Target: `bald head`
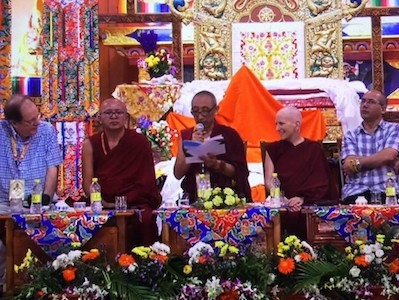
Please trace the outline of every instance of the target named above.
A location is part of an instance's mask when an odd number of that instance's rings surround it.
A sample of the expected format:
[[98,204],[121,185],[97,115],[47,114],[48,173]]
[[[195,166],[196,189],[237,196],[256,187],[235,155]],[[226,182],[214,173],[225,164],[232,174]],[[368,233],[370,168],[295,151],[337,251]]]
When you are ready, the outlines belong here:
[[295,107],[291,106],[288,106],[281,109],[277,112],[277,116],[284,116],[285,119],[294,123],[298,121],[300,125],[302,121],[302,116],[300,111]]
[[276,129],[279,133],[282,140],[288,141],[295,145],[303,139],[300,135],[300,129],[302,120],[302,116],[300,111],[296,107],[288,106],[278,111],[276,115]]
[[119,109],[125,112],[127,112],[126,104],[120,100],[118,99],[113,98],[109,98],[107,99],[102,101],[100,105],[100,113],[101,113],[106,110],[110,107],[112,107],[112,109]]
[[127,109],[125,103],[117,99],[113,98],[110,98],[103,101],[100,106],[100,112],[99,119],[101,123],[103,128],[107,135],[112,132],[116,134],[124,132],[125,125],[128,119]]

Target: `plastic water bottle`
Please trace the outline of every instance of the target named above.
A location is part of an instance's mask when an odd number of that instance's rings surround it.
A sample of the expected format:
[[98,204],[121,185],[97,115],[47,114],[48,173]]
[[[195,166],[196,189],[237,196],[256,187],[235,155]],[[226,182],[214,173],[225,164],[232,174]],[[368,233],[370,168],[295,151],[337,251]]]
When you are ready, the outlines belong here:
[[102,206],[101,199],[102,201],[101,192],[101,187],[99,183],[98,182],[98,178],[92,178],[92,182],[90,188],[90,193],[91,209],[93,213],[100,213],[102,210]]
[[32,190],[31,198],[30,213],[33,214],[38,214],[42,213],[42,198],[43,188],[40,179],[36,179],[35,178],[34,183]]
[[396,179],[392,172],[388,172],[387,174],[386,187],[386,205],[390,206],[397,205],[396,190]]
[[272,175],[272,179],[270,191],[270,207],[280,207],[281,205],[281,193],[280,188],[281,184],[279,179],[277,173],[273,173]]
[[204,199],[205,191],[210,188],[211,188],[210,178],[210,174],[205,169],[204,164],[201,164],[201,172],[197,174],[196,175],[197,195],[198,199]]

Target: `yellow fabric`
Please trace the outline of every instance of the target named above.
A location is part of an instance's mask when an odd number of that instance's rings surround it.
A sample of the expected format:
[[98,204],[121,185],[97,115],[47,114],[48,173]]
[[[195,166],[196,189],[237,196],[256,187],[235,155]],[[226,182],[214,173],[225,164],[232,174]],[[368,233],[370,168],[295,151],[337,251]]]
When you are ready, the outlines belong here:
[[[237,130],[243,140],[247,142],[247,162],[261,162],[261,158],[259,144],[260,140],[269,141],[275,141],[280,139],[279,135],[275,129],[275,116],[277,111],[283,107],[266,89],[252,72],[247,67],[243,66],[233,77],[223,99],[219,105],[219,110],[216,119],[219,123],[229,126]],[[302,111],[303,119],[302,130],[301,132],[304,137],[314,140],[323,140],[326,132],[326,125],[323,117],[321,111],[317,110]],[[194,119],[174,113],[170,113],[167,118],[170,127],[179,130],[191,127],[195,125]],[[177,150],[176,144],[172,152],[176,156]]]

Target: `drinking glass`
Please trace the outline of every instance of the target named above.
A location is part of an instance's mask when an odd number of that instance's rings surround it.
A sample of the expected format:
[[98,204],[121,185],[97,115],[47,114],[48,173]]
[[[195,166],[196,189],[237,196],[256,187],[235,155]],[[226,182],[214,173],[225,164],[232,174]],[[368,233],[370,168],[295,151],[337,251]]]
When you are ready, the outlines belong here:
[[382,203],[381,192],[377,191],[371,191],[370,194],[370,204],[375,205],[381,205]]
[[181,207],[185,207],[190,206],[190,198],[189,193],[182,193],[179,198],[178,201],[178,206]]
[[127,197],[125,196],[116,196],[115,199],[115,208],[117,212],[126,212],[127,210]]
[[22,203],[22,199],[18,198],[11,198],[10,201],[10,207],[11,213],[22,213],[23,208]]

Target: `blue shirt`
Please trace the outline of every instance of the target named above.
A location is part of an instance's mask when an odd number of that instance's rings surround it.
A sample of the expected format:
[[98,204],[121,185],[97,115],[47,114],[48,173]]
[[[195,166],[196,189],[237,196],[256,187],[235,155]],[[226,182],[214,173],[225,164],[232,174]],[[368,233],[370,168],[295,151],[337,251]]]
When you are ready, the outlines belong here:
[[[62,163],[62,158],[60,148],[58,144],[55,128],[50,124],[46,122],[40,122],[36,133],[26,141],[22,140],[15,130],[7,120],[0,120],[0,203],[4,204],[8,204],[8,200],[10,180],[15,179],[21,179],[25,180],[25,196],[30,196],[35,179],[40,179],[44,186],[47,168],[58,165]],[[14,160],[11,143],[11,134],[15,138],[17,146],[17,151],[19,156],[25,144],[29,144],[28,150],[22,160],[19,164]]]
[[[344,159],[350,155],[363,156],[370,156],[387,148],[392,148],[399,151],[399,124],[387,122],[382,120],[373,134],[368,133],[364,128],[362,124],[354,130],[345,134],[343,142],[341,158]],[[385,182],[389,171],[394,172],[393,168],[387,166],[383,166],[374,169],[360,172],[354,175],[354,177],[347,177],[346,182],[342,190],[342,198],[361,193],[368,190],[373,190],[381,192],[385,192]]]

